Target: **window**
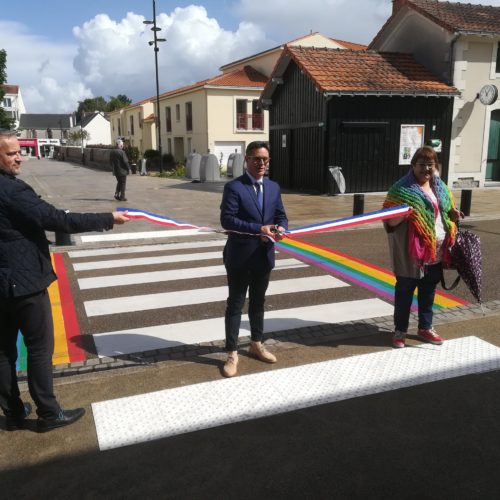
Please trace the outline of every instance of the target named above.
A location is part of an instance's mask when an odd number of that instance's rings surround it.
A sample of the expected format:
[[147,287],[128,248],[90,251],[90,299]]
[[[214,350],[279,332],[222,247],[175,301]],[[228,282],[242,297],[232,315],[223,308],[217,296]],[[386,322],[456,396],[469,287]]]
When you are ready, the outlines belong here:
[[138,120],[139,128],[142,128],[143,122],[142,124],[143,120],[141,118],[141,112],[139,112],[138,115]]
[[248,130],[247,104],[247,100],[238,99],[236,102],[236,128],[240,130]]
[[117,120],[118,128],[118,137],[121,137],[122,133],[121,135],[121,123],[120,119]]
[[497,46],[496,63],[496,73],[500,73],[500,42],[498,42]]
[[186,131],[191,131],[193,130],[192,125],[192,102],[189,102],[185,103],[186,125]]
[[188,149],[187,153],[190,154],[192,153],[192,138],[190,137],[188,137],[187,143]]
[[181,117],[180,119],[180,104],[176,104],[176,121],[180,121]]
[[166,107],[165,109],[166,121],[166,130],[167,132],[171,132],[172,131],[171,114],[171,109],[170,107]]
[[134,135],[135,134],[134,125],[134,118],[132,114],[130,117],[130,135]]
[[3,107],[10,107],[12,106],[12,102],[11,98],[5,97],[3,100]]
[[172,141],[169,137],[167,140],[167,152],[172,154]]
[[255,130],[263,130],[264,126],[263,113],[258,100],[253,100],[252,103],[252,129]]

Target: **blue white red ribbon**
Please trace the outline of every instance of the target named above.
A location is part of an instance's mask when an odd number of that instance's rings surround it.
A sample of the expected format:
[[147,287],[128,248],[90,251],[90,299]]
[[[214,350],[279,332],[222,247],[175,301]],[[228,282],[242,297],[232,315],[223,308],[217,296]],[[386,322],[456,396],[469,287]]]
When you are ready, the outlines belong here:
[[412,210],[408,205],[400,205],[400,206],[388,208],[368,213],[319,223],[298,227],[290,230],[286,232],[286,235],[291,236],[318,233],[338,229],[346,228],[368,223],[380,221],[406,215]]
[[[286,236],[291,236],[317,233],[356,226],[368,223],[380,221],[406,215],[412,210],[408,205],[400,205],[400,206],[388,208],[364,214],[298,227],[290,230],[285,233]],[[129,219],[144,219],[156,224],[181,229],[194,229],[205,232],[228,233],[233,232],[255,236],[261,236],[260,234],[244,233],[222,229],[215,229],[208,227],[199,226],[184,222],[175,220],[165,216],[155,214],[132,208],[118,208],[117,210],[123,212],[127,211]]]

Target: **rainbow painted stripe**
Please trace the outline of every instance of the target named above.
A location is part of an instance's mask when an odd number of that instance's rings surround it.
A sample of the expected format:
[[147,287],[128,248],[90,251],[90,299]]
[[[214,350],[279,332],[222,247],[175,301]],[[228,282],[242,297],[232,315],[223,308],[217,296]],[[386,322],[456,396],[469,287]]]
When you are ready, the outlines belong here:
[[[59,279],[52,283],[48,289],[52,310],[54,325],[54,337],[55,343],[53,359],[53,364],[56,365],[86,360],[86,354],[82,346],[79,325],[68,279],[62,256],[61,254],[52,254],[52,263]],[[27,364],[27,352],[21,335],[19,335],[17,343],[18,349],[18,354],[17,369],[22,371],[26,370]]]
[[[388,270],[324,247],[288,237],[275,244],[278,251],[289,254],[302,261],[319,267],[331,274],[337,276],[371,291],[387,300],[394,301],[395,274]],[[455,307],[469,303],[465,300],[438,290],[436,294],[434,305],[436,309]],[[413,301],[412,309],[416,311],[416,295]]]

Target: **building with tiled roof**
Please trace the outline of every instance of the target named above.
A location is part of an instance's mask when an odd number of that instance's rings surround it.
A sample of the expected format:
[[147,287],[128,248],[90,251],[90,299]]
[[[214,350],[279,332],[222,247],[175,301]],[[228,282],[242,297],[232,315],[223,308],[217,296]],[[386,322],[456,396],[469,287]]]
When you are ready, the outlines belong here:
[[323,193],[332,191],[332,180],[328,166],[340,166],[345,179],[346,192],[384,191],[408,170],[411,157],[416,149],[435,138],[442,138],[444,145],[441,151],[442,177],[446,179],[447,171],[453,102],[459,91],[443,82],[408,54],[290,46],[285,48],[262,94],[262,104],[269,112],[270,143],[272,152],[271,177],[288,189]]
[[[223,165],[231,153],[244,151],[249,141],[268,140],[267,113],[260,109],[259,102],[260,95],[285,45],[281,45],[230,63],[220,68],[222,74],[159,94],[159,118],[162,153],[169,152],[179,161],[183,161],[193,151],[203,154],[209,152],[214,153]],[[156,110],[156,96],[132,105],[110,114],[113,139],[120,136],[130,141],[132,145],[138,146],[141,152],[151,148],[157,149],[158,138]],[[300,44],[311,46],[339,48],[366,48],[361,45],[329,38],[319,33],[312,33],[289,42],[292,46]]]
[[14,120],[14,127],[16,130],[19,126],[20,116],[27,112],[22,98],[20,86],[16,85],[5,84],[0,86],[4,94],[1,105],[6,112],[8,116]]
[[492,181],[500,181],[500,61],[500,7],[433,0],[393,0],[393,13],[370,44],[369,49],[386,52],[391,51],[412,53],[416,60],[449,84],[457,87],[461,94],[454,102],[450,151],[449,182],[456,187],[476,187]]

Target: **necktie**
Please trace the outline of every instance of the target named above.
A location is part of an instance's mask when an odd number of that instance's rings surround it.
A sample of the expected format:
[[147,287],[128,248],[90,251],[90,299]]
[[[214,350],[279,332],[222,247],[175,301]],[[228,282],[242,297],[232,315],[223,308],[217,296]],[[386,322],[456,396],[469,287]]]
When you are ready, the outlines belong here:
[[256,182],[255,185],[258,202],[259,206],[262,211],[263,208],[263,194],[262,185],[260,182]]

